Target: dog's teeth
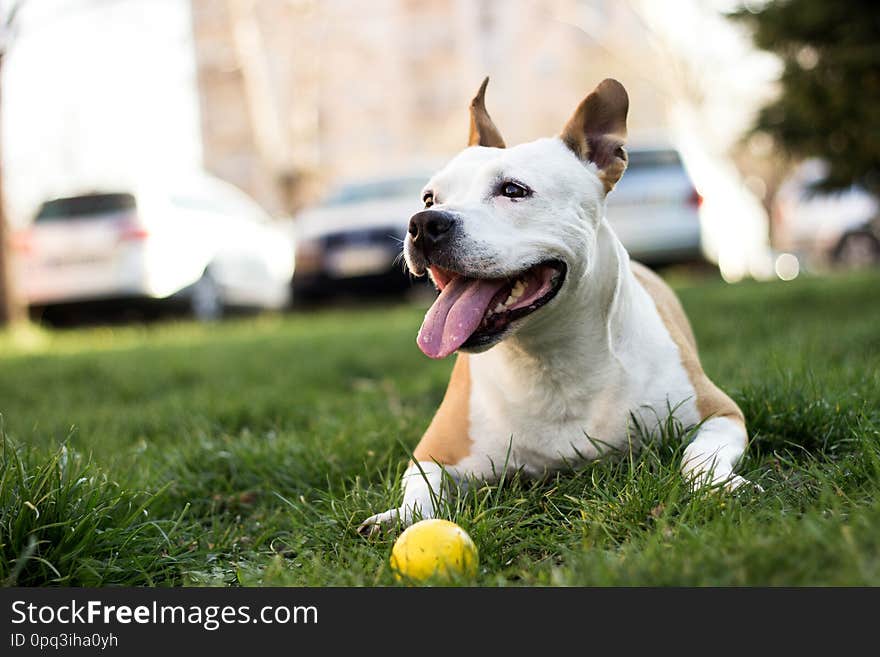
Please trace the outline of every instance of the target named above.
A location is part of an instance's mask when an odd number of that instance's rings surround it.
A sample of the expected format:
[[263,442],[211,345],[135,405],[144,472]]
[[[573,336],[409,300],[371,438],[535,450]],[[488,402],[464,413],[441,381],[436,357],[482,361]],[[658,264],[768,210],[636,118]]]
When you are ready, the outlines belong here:
[[496,306],[492,311],[492,313],[498,313],[503,312],[504,308],[504,304],[503,304],[499,302]]
[[520,279],[514,286],[511,291],[511,297],[517,299],[522,296],[525,290],[525,285]]
[[514,303],[516,299],[512,296],[508,296],[503,305],[506,307],[509,306]]

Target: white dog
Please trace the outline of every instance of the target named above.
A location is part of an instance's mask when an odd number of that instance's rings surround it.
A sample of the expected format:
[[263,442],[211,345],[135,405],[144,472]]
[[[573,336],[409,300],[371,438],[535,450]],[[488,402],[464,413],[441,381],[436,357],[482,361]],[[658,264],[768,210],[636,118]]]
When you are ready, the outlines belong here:
[[625,139],[628,96],[621,83],[607,78],[581,102],[559,136],[507,148],[483,103],[487,79],[472,102],[469,145],[428,182],[423,193],[425,209],[412,217],[404,249],[407,266],[416,276],[428,273],[441,293],[426,314],[416,342],[426,355],[438,359],[459,351],[445,398],[417,448],[404,477],[403,505],[368,518],[360,528],[365,533],[399,522],[407,526],[416,517],[432,517],[443,492],[443,471],[454,480],[498,480],[504,468],[538,476],[597,457],[607,450],[631,448],[633,418],[651,434],[673,413],[684,426],[700,425],[695,438],[684,450],[682,473],[695,484],[721,484],[732,489],[746,481],[732,472],[748,443],[744,417],[737,405],[703,374],[690,325],[674,293],[656,275],[630,259],[605,217],[606,197],[626,169]]

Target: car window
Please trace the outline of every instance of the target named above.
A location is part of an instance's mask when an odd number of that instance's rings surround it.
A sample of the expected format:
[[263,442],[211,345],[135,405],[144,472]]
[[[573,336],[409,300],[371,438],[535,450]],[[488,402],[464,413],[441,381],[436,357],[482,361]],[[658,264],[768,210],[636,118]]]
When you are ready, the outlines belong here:
[[668,167],[673,166],[678,167],[682,166],[680,158],[677,152],[673,150],[634,150],[628,152],[628,169],[647,169]]
[[419,177],[390,179],[365,183],[351,184],[345,185],[332,192],[321,205],[327,206],[335,206],[391,198],[418,198],[427,179]]
[[126,193],[109,193],[105,194],[94,194],[55,199],[44,203],[40,208],[34,222],[41,223],[45,222],[74,220],[93,217],[105,214],[112,214],[136,209],[137,204],[133,195]]

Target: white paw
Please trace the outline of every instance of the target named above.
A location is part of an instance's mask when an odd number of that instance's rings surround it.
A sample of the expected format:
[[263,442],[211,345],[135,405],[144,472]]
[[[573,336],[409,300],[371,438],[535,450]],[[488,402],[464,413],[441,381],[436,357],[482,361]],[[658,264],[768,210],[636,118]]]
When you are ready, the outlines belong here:
[[764,489],[759,485],[744,478],[738,475],[730,475],[723,483],[724,488],[728,491],[734,491],[744,486],[753,488],[756,492],[763,493]]
[[[361,535],[371,536],[399,525],[403,529],[412,524],[415,518],[432,518],[436,512],[436,504],[439,500],[439,493],[442,489],[443,469],[433,462],[421,462],[409,466],[404,474],[403,481],[404,494],[402,506],[369,517],[359,526],[358,531]],[[438,491],[436,497],[434,491]]]
[[696,475],[691,477],[691,486],[694,491],[705,488],[711,488],[732,492],[740,488],[745,486],[754,488],[758,492],[765,492],[762,487],[738,475],[731,473],[715,473],[710,475],[709,473],[702,473],[702,475]]
[[406,512],[401,508],[396,508],[371,516],[361,523],[357,530],[360,535],[367,537],[371,537],[388,530],[399,524],[404,528],[412,523],[412,513]]

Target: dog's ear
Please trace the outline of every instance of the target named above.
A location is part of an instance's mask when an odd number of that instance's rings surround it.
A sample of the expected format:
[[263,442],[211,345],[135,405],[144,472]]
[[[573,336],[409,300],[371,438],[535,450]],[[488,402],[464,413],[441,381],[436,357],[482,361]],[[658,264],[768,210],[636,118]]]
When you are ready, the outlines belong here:
[[623,147],[627,133],[626,122],[629,101],[627,93],[622,84],[615,79],[605,79],[581,102],[564,128],[560,136],[563,141],[582,161],[595,163],[599,170],[599,175],[605,187],[606,193],[610,191],[623,174],[627,163],[627,157]]
[[505,148],[505,143],[502,137],[485,108],[485,92],[489,79],[487,76],[482,83],[476,95],[470,103],[470,130],[468,142],[468,147],[477,145],[501,148]]

